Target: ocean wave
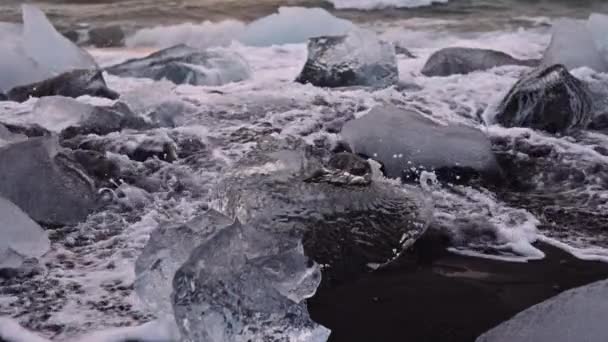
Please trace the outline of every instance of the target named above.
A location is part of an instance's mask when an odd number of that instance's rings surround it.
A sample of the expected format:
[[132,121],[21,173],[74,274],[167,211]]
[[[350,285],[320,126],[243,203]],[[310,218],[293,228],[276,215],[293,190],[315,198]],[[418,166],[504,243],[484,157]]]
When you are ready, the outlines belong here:
[[[226,46],[235,41],[251,46],[269,46],[274,45],[306,42],[308,38],[323,35],[338,35],[346,33],[356,27],[350,21],[338,18],[323,9],[318,8],[282,7],[277,12],[247,24],[234,20],[229,20],[218,22],[207,21],[199,24],[187,23],[183,24],[142,29],[127,39],[125,44],[129,47],[154,47],[165,48],[179,44],[184,44],[194,47],[205,48],[219,46]],[[294,27],[293,22],[301,23]]]
[[370,10],[390,8],[411,8],[428,6],[437,3],[447,3],[449,0],[326,0],[329,2],[337,9],[347,9]]

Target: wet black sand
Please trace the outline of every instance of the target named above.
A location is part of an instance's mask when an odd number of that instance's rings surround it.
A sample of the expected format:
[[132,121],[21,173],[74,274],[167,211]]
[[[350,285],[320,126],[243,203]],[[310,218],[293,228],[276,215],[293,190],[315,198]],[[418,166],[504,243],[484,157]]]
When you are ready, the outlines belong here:
[[328,289],[322,289],[309,302],[309,310],[313,318],[332,330],[330,342],[381,342],[404,341],[410,342],[441,341],[474,341],[476,337],[528,307],[545,300],[565,290],[608,278],[608,263],[582,261],[554,247],[542,244],[538,246],[546,253],[546,259],[524,263],[512,263],[454,255],[442,250],[429,251],[429,245],[417,247],[425,256],[408,255],[394,268],[366,275],[353,282]]

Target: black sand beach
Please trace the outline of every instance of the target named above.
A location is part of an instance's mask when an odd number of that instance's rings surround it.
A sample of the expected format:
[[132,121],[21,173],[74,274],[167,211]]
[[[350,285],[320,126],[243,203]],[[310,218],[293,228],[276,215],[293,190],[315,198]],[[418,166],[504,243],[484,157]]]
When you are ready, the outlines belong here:
[[506,262],[461,256],[446,252],[435,252],[430,259],[427,253],[423,259],[412,255],[405,256],[396,268],[366,275],[355,281],[330,289],[320,289],[316,296],[309,301],[309,309],[314,319],[332,330],[331,342],[409,341],[424,342],[472,342],[481,334],[525,309],[571,288],[608,278],[608,264],[580,260],[561,250],[545,244],[538,245],[546,254],[546,259],[524,263]]

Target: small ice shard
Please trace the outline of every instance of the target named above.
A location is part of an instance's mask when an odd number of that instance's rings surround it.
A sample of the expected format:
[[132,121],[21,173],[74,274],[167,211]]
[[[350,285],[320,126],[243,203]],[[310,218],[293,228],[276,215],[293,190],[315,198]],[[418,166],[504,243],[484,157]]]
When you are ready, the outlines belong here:
[[104,78],[102,72],[98,70],[73,70],[45,80],[40,82],[16,87],[7,92],[8,99],[12,101],[21,102],[27,101],[31,97],[60,96],[71,97],[76,98],[80,96],[87,95],[107,98],[110,99],[117,99],[119,94],[108,88]]
[[442,49],[433,53],[427,61],[421,72],[424,75],[429,77],[436,76],[448,76],[456,74],[467,74],[472,72],[485,70],[500,66],[509,65],[521,65],[534,67],[539,65],[540,60],[519,60],[503,52],[493,50],[472,48],[456,47],[451,47]]
[[379,40],[374,33],[362,30],[355,30],[344,36],[327,36],[311,38],[308,45],[308,59],[296,81],[302,83],[310,83],[316,86],[326,87],[365,86],[383,88],[396,84],[399,78],[394,47],[389,43]]
[[73,43],[56,31],[43,12],[34,5],[22,4],[23,20],[23,47],[26,55],[33,59],[37,64],[43,67],[52,74],[57,74],[76,69],[96,69],[97,66],[93,58],[85,51],[79,48]]
[[185,224],[169,224],[161,225],[151,233],[149,240],[135,264],[136,279],[134,286],[139,297],[151,311],[160,314],[172,314],[171,296],[173,276],[180,266],[185,262],[196,247],[207,241],[221,230],[233,224],[234,220],[227,217],[214,210],[210,209]]
[[321,278],[319,265],[308,261],[298,237],[288,232],[270,231],[236,223],[218,232],[213,238],[197,247],[175,275],[173,283],[173,307],[176,321],[184,341],[229,342],[264,341],[325,342],[330,331],[310,320],[305,300],[314,294]]
[[31,138],[26,141],[16,143],[0,148],[0,195],[13,202],[37,222],[56,226],[76,223],[84,219],[96,206],[96,195],[92,186],[92,182],[78,166],[68,157],[62,153],[56,138],[49,137]]
[[[356,27],[353,23],[347,20],[337,18],[325,10],[320,8],[286,7],[280,7],[278,12],[254,21],[248,25],[244,31],[237,39],[244,44],[252,46],[265,46],[285,44],[302,43],[313,37],[324,36],[344,35]],[[295,26],[294,23],[300,23]]]
[[248,79],[251,74],[250,66],[243,57],[237,53],[223,49],[209,50],[200,50],[184,45],[178,45],[154,53],[146,57],[138,59],[133,59],[106,69],[109,73],[125,77],[131,77],[150,78],[156,80],[166,79],[176,84],[183,84],[217,86],[232,82],[238,82]]
[[605,320],[608,315],[608,281],[605,280],[564,292],[546,301],[532,307],[518,314],[507,322],[501,324],[478,338],[475,342],[542,342],[546,341],[557,342],[582,341],[589,342],[604,342],[608,333],[608,327]]
[[563,65],[555,65],[545,68],[540,68],[526,75],[517,82],[494,110],[495,116],[488,121],[498,123],[506,127],[528,127],[554,133],[563,133],[571,129],[585,128],[591,119],[593,110],[593,100],[587,85],[570,74]]
[[408,186],[398,187],[373,171],[366,161],[352,154],[332,156],[326,163],[302,147],[269,145],[253,152],[236,164],[212,192],[211,205],[219,211],[257,229],[283,232],[301,237],[306,255],[323,266],[323,276],[327,284],[342,282],[368,271],[368,264],[382,265],[390,263],[413,243],[426,229],[429,219],[431,206],[418,188]]
[[346,123],[342,130],[342,137],[354,152],[375,160],[381,163],[387,176],[393,178],[404,178],[404,180],[416,180],[419,173],[423,171],[434,171],[441,180],[460,182],[479,176],[494,179],[502,173],[492,152],[490,140],[480,131],[470,127],[459,125],[441,125],[413,111],[400,109],[393,106],[380,106],[373,109],[366,115]]
[[38,258],[45,254],[50,248],[50,241],[47,234],[43,229],[18,207],[6,199],[0,196],[0,269],[11,268],[18,268],[26,258]]
[[545,52],[541,65],[548,67],[557,64],[561,64],[570,70],[581,67],[588,67],[598,72],[608,72],[608,64],[607,60],[603,58],[586,23],[572,19],[558,19],[553,25],[553,34],[550,45]]

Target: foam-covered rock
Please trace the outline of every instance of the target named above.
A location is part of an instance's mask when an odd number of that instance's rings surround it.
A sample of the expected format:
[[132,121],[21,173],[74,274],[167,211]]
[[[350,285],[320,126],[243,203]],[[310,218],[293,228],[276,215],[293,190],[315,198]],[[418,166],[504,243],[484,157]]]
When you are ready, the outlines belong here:
[[308,59],[296,81],[302,83],[309,83],[317,86],[326,87],[366,86],[382,88],[397,84],[399,78],[394,46],[377,38],[374,33],[361,30],[355,30],[344,36],[326,36],[311,38],[308,45]]
[[47,234],[43,229],[18,207],[14,204],[1,196],[0,197],[0,269],[12,268],[16,268],[20,267],[26,258],[37,258],[45,254],[50,249],[50,242]]
[[152,311],[158,314],[172,314],[172,309],[171,297],[173,277],[178,268],[187,260],[193,250],[201,244],[207,241],[221,230],[233,224],[234,220],[230,219],[214,210],[210,209],[188,222],[181,224],[168,224],[160,226],[151,233],[149,240],[135,264],[136,281],[134,285],[139,297]]
[[467,74],[476,71],[481,71],[500,66],[509,65],[538,66],[540,62],[539,60],[523,60],[517,59],[503,52],[494,50],[458,47],[448,47],[435,52],[430,56],[421,72],[424,76],[448,76],[456,74]]
[[0,149],[0,195],[13,202],[37,222],[52,225],[63,225],[76,223],[84,219],[96,206],[96,194],[91,181],[79,167],[67,155],[63,154],[55,138],[51,137],[30,138],[26,141],[11,144]]
[[[608,72],[608,62],[602,55],[591,32],[587,23],[572,19],[558,19],[553,24],[553,35],[549,46],[545,52],[542,61],[542,65],[546,67],[558,64],[564,65],[568,70],[581,67],[588,67],[598,72]],[[596,41],[600,41],[605,38],[605,32],[600,35],[595,35],[601,37]]]
[[604,342],[608,333],[608,327],[605,322],[605,318],[608,314],[608,302],[606,298],[608,294],[608,281],[600,281],[593,284],[570,290],[526,310],[479,337],[475,342],[538,342],[542,341],[561,342],[575,341],[598,342]]
[[10,101],[23,102],[32,97],[59,96],[71,97],[76,98],[80,96],[87,95],[101,97],[111,99],[117,99],[119,94],[108,88],[104,78],[102,72],[94,69],[88,70],[73,70],[45,80],[40,82],[16,87],[7,92],[7,96]]
[[251,74],[250,67],[244,58],[237,53],[226,50],[200,50],[184,45],[179,45],[156,52],[146,57],[138,59],[133,59],[106,69],[109,73],[125,77],[140,77],[158,80],[166,79],[176,84],[183,84],[217,86],[232,82],[242,81],[249,78]]
[[424,117],[420,114],[409,110],[405,110],[392,106],[380,106],[373,109],[366,115],[346,123],[342,130],[342,137],[354,153],[363,155],[382,163],[384,171],[388,177],[415,181],[421,171],[434,171],[440,179],[452,181],[463,181],[480,176],[492,179],[499,176],[501,172],[492,153],[490,140],[481,131],[467,126],[455,125],[444,126]]
[[554,65],[549,67],[536,70],[526,75],[517,82],[495,109],[495,116],[489,121],[498,123],[506,127],[528,127],[554,133],[563,133],[573,129],[585,128],[592,118],[593,113],[593,100],[588,86],[569,73],[564,65]]

